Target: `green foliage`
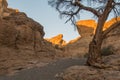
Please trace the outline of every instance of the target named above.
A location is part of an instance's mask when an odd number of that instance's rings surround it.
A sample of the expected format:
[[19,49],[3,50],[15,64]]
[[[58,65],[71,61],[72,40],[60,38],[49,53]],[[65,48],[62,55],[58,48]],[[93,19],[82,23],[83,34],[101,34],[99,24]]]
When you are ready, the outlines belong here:
[[101,53],[102,56],[108,56],[113,54],[112,46],[110,46],[102,48]]

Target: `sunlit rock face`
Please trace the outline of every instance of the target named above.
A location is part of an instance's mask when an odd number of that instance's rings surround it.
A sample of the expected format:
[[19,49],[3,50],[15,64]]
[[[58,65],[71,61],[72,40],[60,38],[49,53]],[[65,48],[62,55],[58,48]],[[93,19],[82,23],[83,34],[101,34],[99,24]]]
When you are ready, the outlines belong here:
[[95,31],[97,25],[95,21],[96,20],[81,20],[77,22],[76,23],[78,31],[82,38],[83,37],[84,37],[88,35],[92,35]]
[[[108,34],[103,43],[103,48],[110,48],[113,53],[116,54],[120,54],[120,44],[119,46],[120,42],[120,24],[118,27],[114,29]],[[105,24],[104,30],[108,28],[110,28],[108,27],[117,21],[120,21],[120,17],[118,18],[114,18],[109,21]]]
[[66,41],[64,40],[63,39],[63,34],[58,34],[58,35],[53,37],[49,39],[47,38],[46,40],[50,42],[54,45],[56,45],[61,46],[61,47],[66,45]]
[[83,20],[76,22],[78,33],[79,31],[80,37],[76,38],[75,41],[73,40],[68,43],[65,47],[65,52],[64,53],[68,56],[77,57],[81,57],[85,55],[88,51],[89,44],[92,39],[92,38],[96,24],[94,20]]
[[[79,20],[81,21],[77,21],[76,23],[79,34],[82,36],[82,35],[85,36],[85,34],[89,34],[90,35],[95,33],[95,30],[97,26],[97,24],[95,20]],[[118,18],[114,18],[106,22],[103,28],[103,31],[110,27],[114,22],[115,24],[115,22],[120,20],[119,16]]]
[[71,44],[76,42],[81,39],[81,36],[78,37],[74,39],[69,41],[67,44]]
[[[81,37],[76,41],[72,43],[66,45],[68,46],[65,46],[65,52],[66,56],[67,54],[73,56],[79,56],[77,57],[82,56],[87,53],[88,53],[89,44],[92,39],[95,32],[95,31],[97,24],[94,20],[82,20],[77,22],[76,21],[77,29]],[[116,54],[120,53],[120,47],[119,45],[120,41],[119,37],[120,39],[120,26],[119,26],[113,30],[109,33],[107,38],[104,39],[103,43],[102,48],[107,49],[110,47],[111,50],[112,48],[113,53],[118,53]],[[114,18],[105,23],[103,30],[107,30],[105,29],[109,28],[109,26],[116,22],[116,18]],[[120,18],[117,18],[117,20],[120,20]]]

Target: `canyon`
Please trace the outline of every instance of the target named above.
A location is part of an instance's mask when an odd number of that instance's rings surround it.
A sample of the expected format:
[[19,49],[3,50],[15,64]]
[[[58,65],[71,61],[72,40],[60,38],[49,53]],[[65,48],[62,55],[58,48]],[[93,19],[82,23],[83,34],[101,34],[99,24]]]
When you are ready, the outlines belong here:
[[[43,26],[39,23],[31,18],[27,16],[27,14],[23,12],[19,12],[19,10],[15,9],[7,9],[10,10],[6,13],[10,15],[3,15],[3,17],[0,21],[0,75],[10,75],[10,76],[22,71],[31,69],[36,67],[41,69],[41,67],[46,67],[46,65],[48,70],[50,66],[51,68],[50,64],[56,68],[59,69],[60,66],[55,67],[54,63],[61,66],[65,67],[65,69],[61,69],[62,73],[58,74],[56,72],[56,77],[60,80],[81,80],[79,79],[95,80],[97,76],[99,79],[97,80],[103,80],[107,74],[107,78],[104,80],[114,80],[112,79],[118,80],[120,79],[119,74],[120,76],[120,58],[119,60],[120,52],[120,44],[119,46],[120,40],[120,26],[119,26],[111,31],[104,40],[102,46],[102,51],[103,59],[105,63],[111,65],[111,67],[106,69],[97,69],[93,67],[86,66],[84,63],[88,53],[89,45],[89,44],[92,39],[95,32],[96,27],[96,23],[97,24],[95,20],[81,20],[76,22],[78,32],[79,32],[80,36],[79,36],[75,39],[72,40],[67,43],[63,38],[64,34],[59,34],[56,36],[48,39],[48,38],[44,39],[44,35],[46,34],[44,31],[44,26]],[[104,28],[105,31],[109,26],[115,22],[120,20],[119,16],[118,18],[114,18],[105,23]],[[81,60],[80,65],[81,63],[81,67],[78,63],[79,58]],[[67,70],[65,66],[69,66]],[[110,76],[114,74],[113,78]],[[58,63],[62,61],[62,63],[58,64]],[[72,61],[68,64],[66,64],[70,61]],[[76,61],[74,65],[71,65]],[[91,75],[93,75],[92,77],[91,79]],[[84,76],[88,76],[87,78]]]

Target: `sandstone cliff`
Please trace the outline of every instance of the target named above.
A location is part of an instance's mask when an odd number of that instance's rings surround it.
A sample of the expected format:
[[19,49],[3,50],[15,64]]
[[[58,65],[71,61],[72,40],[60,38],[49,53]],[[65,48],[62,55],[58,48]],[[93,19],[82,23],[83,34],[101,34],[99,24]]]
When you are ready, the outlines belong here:
[[1,72],[0,74],[7,73],[19,70],[23,70],[21,69],[32,67],[37,65],[35,64],[38,64],[43,61],[43,62],[47,62],[46,63],[56,58],[57,53],[59,54],[61,51],[54,48],[51,43],[50,43],[43,39],[44,34],[43,26],[37,22],[32,19],[28,17],[27,16],[25,13],[21,12],[13,12],[9,14],[11,15],[5,16],[4,16],[2,20],[0,22],[0,72]]
[[80,37],[76,39],[77,40],[72,43],[68,44],[65,46],[65,50],[64,54],[68,56],[77,57],[81,57],[85,55],[88,51],[89,42],[91,41],[94,31],[96,24],[94,20],[81,20],[83,21],[79,21],[76,23],[78,27],[77,28],[78,31],[80,35]]
[[[105,48],[110,47],[111,51],[115,54],[120,54],[120,44],[119,46],[120,40],[120,24],[118,27],[114,29],[108,34],[106,39],[104,40],[103,44],[103,48]],[[114,18],[109,21],[105,24],[105,26],[104,30],[108,28],[108,26],[112,25],[115,21],[116,23],[116,20],[120,21],[120,17],[116,18]]]
[[58,35],[51,38],[50,39],[46,38],[47,41],[51,42],[54,46],[57,45],[60,47],[65,46],[66,45],[66,41],[64,40],[63,39],[63,34],[58,34]]
[[[65,47],[65,51],[64,53],[65,55],[75,57],[73,56],[78,57],[84,56],[84,53],[85,55],[88,51],[90,41],[91,41],[95,31],[96,27],[96,22],[93,20],[82,20],[80,21],[79,21],[75,24],[77,24],[77,29],[81,37],[77,41],[70,44],[67,44]],[[108,35],[108,36],[103,42],[102,48],[105,50],[109,50],[110,48],[110,51],[113,51],[111,52],[117,54],[120,53],[120,47],[119,45],[120,41],[119,37],[120,39],[120,26],[118,26],[118,27],[111,31]],[[103,31],[104,30],[105,30],[116,21],[116,18],[114,18],[105,23]],[[117,18],[117,20],[120,20],[120,18]]]
[[[56,77],[59,80],[82,80],[80,79],[85,80],[120,80],[120,57],[119,59],[120,55],[120,44],[119,46],[120,40],[120,26],[118,26],[118,27],[112,30],[107,36],[103,42],[102,48],[103,54],[104,55],[108,53],[109,55],[111,52],[115,55],[104,56],[103,58],[103,62],[109,67],[103,68],[105,69],[100,69],[84,65],[80,65],[79,67],[79,65],[73,66],[65,70],[61,73],[57,74]],[[92,26],[92,24],[90,28],[90,25],[88,26],[89,21],[90,22],[95,22],[92,20],[93,21],[87,20],[83,21],[80,21],[80,24],[79,22],[77,22],[81,25],[78,25],[78,30],[81,35],[81,38],[79,39],[75,42],[71,44],[68,44],[65,48],[65,52],[67,56],[74,57],[80,57],[84,55],[84,54],[88,52],[89,43],[91,40],[94,34],[93,35],[95,27],[96,26]],[[113,19],[107,22],[106,23],[104,27],[104,31],[105,30],[112,24],[117,20]],[[84,26],[82,23],[81,22],[84,22]],[[117,19],[120,20],[120,18]],[[108,50],[110,49],[111,51]],[[86,22],[87,24],[85,24]]]

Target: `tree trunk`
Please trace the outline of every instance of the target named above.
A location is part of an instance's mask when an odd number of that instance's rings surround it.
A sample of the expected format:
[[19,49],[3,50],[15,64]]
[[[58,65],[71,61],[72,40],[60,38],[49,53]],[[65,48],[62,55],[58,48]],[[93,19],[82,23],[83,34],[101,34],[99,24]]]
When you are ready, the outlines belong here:
[[101,50],[101,46],[103,41],[103,28],[109,14],[112,9],[113,5],[112,7],[113,0],[108,0],[108,2],[104,11],[103,14],[101,14],[98,18],[98,22],[95,34],[93,38],[93,39],[89,45],[89,50],[88,54],[89,52],[87,63],[88,65],[97,67],[101,68],[102,64],[101,66],[102,62]]
[[[101,64],[102,63],[102,56],[101,56],[101,45],[102,45],[102,41],[104,40],[102,38],[99,37],[96,39],[96,37],[93,38],[93,40],[90,42],[90,44],[89,44],[89,56],[88,56],[87,64],[91,66],[95,66],[97,62],[98,64]],[[97,40],[97,41],[96,41]]]
[[98,24],[96,29],[95,34],[92,40],[89,45],[89,50],[88,54],[89,52],[88,57],[87,64],[91,66],[95,66],[97,62],[98,63],[101,63],[102,61],[101,57],[102,59],[101,54],[101,47],[103,39],[103,32],[102,32],[105,21],[105,20],[104,16],[101,16],[98,21]]

